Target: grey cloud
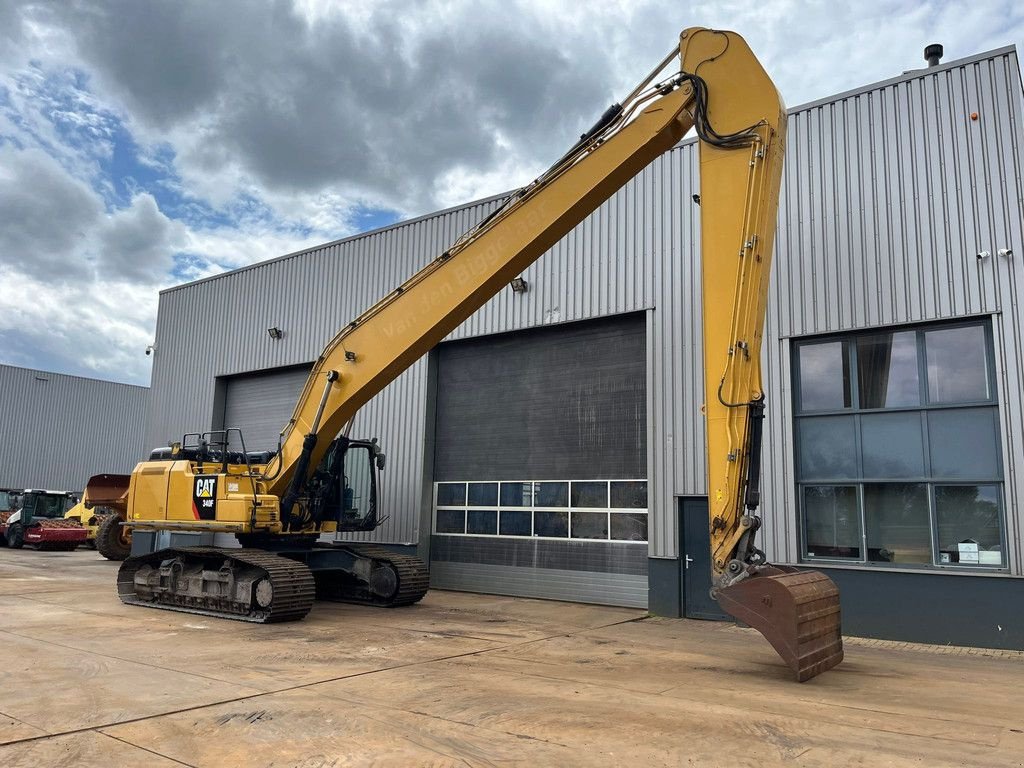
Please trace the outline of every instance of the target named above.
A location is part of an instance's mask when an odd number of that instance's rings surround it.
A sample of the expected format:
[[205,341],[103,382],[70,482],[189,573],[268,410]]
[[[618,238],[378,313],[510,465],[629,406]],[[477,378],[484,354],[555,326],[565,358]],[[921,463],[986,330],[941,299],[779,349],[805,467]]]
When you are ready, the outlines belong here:
[[89,274],[89,267],[86,261],[76,255],[76,249],[85,240],[102,212],[102,206],[98,198],[88,186],[70,177],[55,160],[40,150],[19,151],[8,145],[0,148],[0,263],[37,278],[61,281],[80,279]]
[[99,227],[96,252],[97,267],[100,274],[133,282],[146,282],[165,274],[172,265],[173,248],[182,246],[185,240],[184,225],[169,220],[159,209],[154,198],[148,194],[140,194],[134,198],[131,206],[112,215]]
[[0,59],[4,58],[4,53],[12,49],[14,45],[21,40],[23,20],[16,6],[9,2],[0,2]]
[[127,1],[100,3],[72,2],[30,7],[26,11],[37,19],[63,29],[71,34],[82,54],[95,65],[100,74],[111,78],[111,84],[134,114],[157,128],[165,128],[208,109],[224,85],[222,74],[230,64],[223,34],[236,18],[247,15],[245,9],[218,2],[183,3]]
[[440,25],[429,8],[402,3],[382,3],[359,23],[333,14],[311,25],[283,0],[269,4],[227,2],[145,3],[113,0],[102,4],[52,6],[42,17],[72,33],[80,56],[110,92],[119,96],[134,118],[150,129],[189,136],[179,161],[207,176],[239,167],[268,191],[313,193],[328,189],[375,200],[403,209],[430,207],[439,176],[459,165],[486,173],[504,161],[498,135],[506,140],[521,163],[539,166],[554,157],[603,110],[611,96],[606,57],[595,49],[577,46],[578,59],[570,62],[562,49],[564,41],[542,32],[538,20],[523,12],[512,25],[482,7],[467,6]]
[[170,220],[160,211],[154,198],[147,193],[136,196],[129,207],[107,214],[99,196],[87,185],[71,176],[58,162],[40,149],[19,150],[9,145],[0,147],[0,264],[29,277],[51,283],[88,282],[96,278],[141,283],[160,281],[170,269],[173,250],[185,243],[185,225]]

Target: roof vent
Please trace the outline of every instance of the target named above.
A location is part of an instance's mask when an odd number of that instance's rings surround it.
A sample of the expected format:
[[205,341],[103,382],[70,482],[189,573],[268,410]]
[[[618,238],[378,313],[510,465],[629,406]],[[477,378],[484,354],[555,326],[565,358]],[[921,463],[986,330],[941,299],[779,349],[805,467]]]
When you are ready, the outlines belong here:
[[944,52],[942,44],[930,44],[924,48],[924,57],[929,67],[933,67],[939,64]]

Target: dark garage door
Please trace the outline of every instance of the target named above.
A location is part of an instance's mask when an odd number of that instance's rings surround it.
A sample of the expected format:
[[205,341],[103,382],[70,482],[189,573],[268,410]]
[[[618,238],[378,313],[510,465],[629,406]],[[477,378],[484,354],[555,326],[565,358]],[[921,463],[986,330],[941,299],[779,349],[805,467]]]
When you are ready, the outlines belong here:
[[431,581],[439,587],[616,604],[645,606],[647,589],[646,398],[646,339],[643,313],[443,344],[438,349],[434,476],[435,499],[431,545]]
[[[279,433],[291,417],[297,400],[308,376],[309,367],[301,366],[225,378],[223,382],[224,392],[223,427],[241,427],[245,440],[247,450],[269,450],[277,448]],[[234,438],[232,444],[236,447]]]

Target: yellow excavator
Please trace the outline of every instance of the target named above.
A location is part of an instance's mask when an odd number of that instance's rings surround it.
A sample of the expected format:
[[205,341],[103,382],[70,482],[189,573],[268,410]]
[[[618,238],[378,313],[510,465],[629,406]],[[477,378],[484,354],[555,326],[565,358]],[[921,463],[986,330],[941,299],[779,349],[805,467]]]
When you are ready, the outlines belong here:
[[[320,534],[372,530],[378,523],[377,476],[385,461],[375,441],[349,439],[348,428],[357,411],[658,156],[675,146],[693,127],[699,137],[706,415],[714,597],[726,612],[762,632],[802,682],[836,665],[842,660],[838,590],[824,573],[769,565],[756,543],[764,395],[761,382],[761,346],[785,142],[786,113],[776,88],[742,38],[733,32],[691,27],[682,32],[679,44],[621,104],[613,105],[554,166],[529,185],[511,194],[490,215],[417,273],[339,331],[315,363],[275,453],[249,453],[238,430],[189,435],[136,466],[120,507],[124,526],[135,531],[192,531],[233,533],[243,548],[179,547],[126,558],[118,574],[118,591],[126,603],[260,622],[302,619],[317,595],[384,605],[415,603],[427,590],[427,570],[421,560],[369,545],[319,542]],[[108,488],[95,498],[115,499],[120,492]]]

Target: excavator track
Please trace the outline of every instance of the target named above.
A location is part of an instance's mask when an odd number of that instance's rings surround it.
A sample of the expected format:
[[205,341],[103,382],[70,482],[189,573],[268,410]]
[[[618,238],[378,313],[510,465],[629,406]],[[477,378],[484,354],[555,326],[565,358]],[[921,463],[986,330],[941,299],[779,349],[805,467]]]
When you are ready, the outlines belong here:
[[397,553],[384,547],[368,544],[345,543],[341,545],[330,545],[337,549],[344,549],[360,558],[372,561],[374,575],[367,590],[366,585],[354,585],[351,580],[343,578],[332,578],[330,572],[318,580],[318,597],[330,601],[374,605],[384,607],[398,607],[417,603],[429,590],[429,574],[424,562],[418,557]]
[[125,604],[156,608],[255,623],[272,623],[301,620],[311,609],[315,596],[315,581],[306,564],[258,549],[225,549],[201,547],[184,547],[167,549],[126,559],[120,567],[117,581],[119,597]]

